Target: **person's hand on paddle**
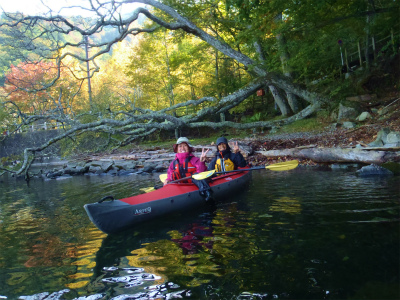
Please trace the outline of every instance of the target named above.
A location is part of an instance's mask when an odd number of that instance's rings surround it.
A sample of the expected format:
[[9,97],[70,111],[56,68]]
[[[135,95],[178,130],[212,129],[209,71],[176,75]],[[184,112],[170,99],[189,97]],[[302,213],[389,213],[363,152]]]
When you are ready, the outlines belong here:
[[208,147],[206,152],[204,148],[202,148],[202,153],[200,157],[200,161],[203,162],[205,162],[206,158],[206,154],[208,153],[210,149]]
[[240,149],[238,145],[238,144],[237,140],[234,144],[233,151],[233,153],[237,153],[240,152]]

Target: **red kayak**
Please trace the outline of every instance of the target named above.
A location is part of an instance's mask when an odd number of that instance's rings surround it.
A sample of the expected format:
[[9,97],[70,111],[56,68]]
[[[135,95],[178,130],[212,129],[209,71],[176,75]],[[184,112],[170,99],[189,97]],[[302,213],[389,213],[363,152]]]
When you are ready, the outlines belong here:
[[[206,203],[205,197],[200,194],[199,189],[194,183],[171,183],[161,188],[148,193],[138,195],[122,199],[116,200],[111,197],[112,201],[100,201],[96,203],[86,204],[84,207],[91,221],[102,231],[106,233],[115,233],[134,226],[136,224],[176,212],[176,211],[189,210],[202,205]],[[251,171],[241,171],[237,172],[233,172],[208,179],[211,190],[212,199],[216,200],[224,198],[229,194],[236,193],[241,190],[249,182],[251,175]]]

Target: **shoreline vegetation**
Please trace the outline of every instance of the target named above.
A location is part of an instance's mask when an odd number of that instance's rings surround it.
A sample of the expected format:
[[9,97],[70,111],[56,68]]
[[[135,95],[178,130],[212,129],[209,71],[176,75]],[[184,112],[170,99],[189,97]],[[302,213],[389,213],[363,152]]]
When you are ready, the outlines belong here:
[[[368,175],[377,175],[400,174],[400,122],[396,122],[385,120],[385,122],[365,124],[356,128],[348,129],[341,127],[331,126],[323,131],[268,134],[254,134],[248,137],[236,137],[232,134],[226,135],[230,143],[237,141],[242,153],[250,165],[254,166],[267,165],[289,160],[297,159],[302,167],[316,167],[330,169],[354,169],[359,170],[370,165],[374,166],[371,174],[371,168],[367,168]],[[101,176],[126,176],[136,174],[161,173],[166,171],[174,156],[172,145],[174,141],[154,143],[149,142],[139,145],[134,145],[129,149],[100,153],[75,155],[67,159],[51,158],[36,160],[32,165],[31,176],[48,180],[53,179],[65,179],[74,175]],[[207,138],[191,139],[197,157],[201,154],[202,148],[208,148],[212,150],[207,155],[207,162],[209,162],[215,154],[215,146],[213,142],[209,143],[204,142]]]
[[[262,129],[244,130],[225,129],[198,136],[186,135],[195,147],[195,155],[199,156],[203,148],[210,148],[207,158],[208,163],[215,154],[215,140],[220,136],[225,136],[230,143],[237,141],[242,152],[248,163],[254,166],[267,165],[293,159],[299,160],[300,166],[331,168],[351,168],[359,169],[370,165],[383,167],[394,174],[400,174],[400,101],[399,92],[389,88],[385,93],[381,93],[379,97],[375,95],[365,95],[347,98],[348,102],[341,105],[329,115],[324,110],[312,117],[264,132]],[[94,175],[108,175],[112,176],[158,172],[165,172],[174,156],[172,146],[176,139],[158,141],[146,140],[132,144],[122,149],[99,153],[89,153],[70,156],[62,167],[40,169],[35,174],[45,178],[58,178],[62,176],[71,176],[79,174]],[[383,170],[378,170],[376,174],[381,175]]]
[[[254,166],[267,165],[293,159],[299,160],[300,166],[314,166],[332,169],[353,167],[359,169],[369,165],[374,165],[386,168],[395,175],[400,174],[400,93],[396,84],[381,81],[378,88],[373,89],[367,94],[347,97],[334,108],[325,107],[307,117],[286,125],[282,124],[272,128],[263,128],[241,129],[224,127],[212,130],[180,128],[181,136],[187,136],[195,147],[197,156],[199,156],[203,147],[212,149],[207,156],[208,163],[215,154],[215,142],[218,137],[224,136],[232,143],[237,141],[248,163]],[[172,146],[176,141],[171,131],[160,131],[138,140],[118,149],[101,151],[96,150],[101,144],[105,144],[105,139],[96,139],[95,135],[89,135],[73,143],[66,140],[56,144],[59,150],[37,154],[28,171],[29,178],[62,179],[83,174],[93,176],[100,175],[123,176],[134,174],[145,174],[157,172],[165,172],[174,156]],[[14,155],[1,158],[8,166],[12,165],[15,170],[21,167],[22,159]],[[27,172],[10,176],[27,179]],[[242,118],[241,122],[246,122],[246,118]],[[273,117],[272,122],[280,117]],[[254,115],[249,120],[257,115],[253,110]],[[382,175],[379,170],[377,175]]]
[[[265,131],[261,129],[246,130],[226,129],[210,131],[206,133],[196,132],[195,137],[188,133],[181,136],[187,136],[195,147],[195,155],[199,156],[203,147],[212,149],[207,156],[208,163],[215,154],[215,148],[214,141],[220,136],[224,136],[232,143],[237,141],[243,154],[251,166],[267,165],[293,159],[299,160],[300,166],[322,167],[331,169],[336,168],[348,168],[352,167],[358,169],[370,165],[376,165],[386,168],[396,175],[400,173],[400,97],[397,91],[391,90],[379,97],[365,96],[349,97],[348,101],[358,103],[358,108],[354,109],[351,105],[340,105],[338,109],[329,115],[326,110],[306,119],[297,121],[291,124]],[[79,150],[75,151],[67,148],[71,155],[42,155],[34,160],[29,171],[29,178],[62,179],[83,174],[93,176],[100,175],[123,176],[135,174],[145,174],[157,172],[165,172],[174,156],[172,146],[177,139],[164,139],[153,136],[153,140],[147,138],[119,149],[101,152],[89,150],[88,145],[98,143],[98,141],[83,142]],[[12,162],[17,169],[21,162],[16,160]],[[14,177],[26,179],[25,173]]]

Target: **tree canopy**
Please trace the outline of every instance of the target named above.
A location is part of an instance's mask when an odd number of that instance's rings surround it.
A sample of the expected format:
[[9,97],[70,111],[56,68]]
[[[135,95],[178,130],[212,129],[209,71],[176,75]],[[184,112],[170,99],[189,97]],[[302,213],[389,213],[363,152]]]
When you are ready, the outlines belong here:
[[[56,141],[94,131],[109,135],[111,144],[116,148],[160,130],[171,131],[181,128],[212,127],[250,128],[259,127],[269,128],[306,117],[340,97],[334,91],[324,92],[324,82],[335,81],[343,66],[343,51],[351,51],[361,44],[365,50],[362,57],[368,71],[370,54],[378,52],[370,42],[382,39],[379,55],[396,55],[399,32],[399,3],[390,0],[320,1],[258,1],[238,0],[220,1],[132,0],[112,1],[87,1],[93,14],[91,18],[68,18],[50,11],[44,15],[33,16],[3,12],[0,24],[1,54],[1,66],[7,78],[2,94],[2,112],[12,111],[14,118],[12,124],[14,130],[42,119],[53,120],[63,125],[64,131],[57,137],[40,146],[25,149],[23,166],[16,173],[26,172],[35,155]],[[229,119],[216,122],[217,116],[234,111],[260,89],[269,89],[284,118],[279,120],[242,123]],[[42,72],[34,68],[24,76],[31,84],[15,81],[17,70],[28,66],[40,67]],[[133,12],[127,13],[125,6],[134,3],[139,5]],[[44,106],[50,94],[54,106]],[[57,72],[45,72],[48,64],[55,68]]]

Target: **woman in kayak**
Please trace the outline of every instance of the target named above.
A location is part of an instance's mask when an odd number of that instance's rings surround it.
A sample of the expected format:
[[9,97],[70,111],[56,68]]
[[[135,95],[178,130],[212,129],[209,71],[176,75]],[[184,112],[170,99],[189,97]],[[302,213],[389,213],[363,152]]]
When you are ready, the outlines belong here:
[[223,137],[218,138],[216,143],[217,147],[217,151],[216,155],[213,159],[208,166],[208,170],[212,170],[214,169],[218,172],[230,171],[235,170],[239,167],[244,167],[247,165],[246,161],[241,153],[237,142],[234,145],[232,152],[231,149],[226,138]]
[[205,151],[202,148],[202,153],[200,158],[194,156],[192,153],[194,150],[193,146],[189,142],[189,140],[185,137],[180,137],[177,141],[173,146],[174,152],[176,153],[174,161],[172,161],[168,169],[167,178],[164,183],[164,186],[171,181],[190,176],[196,173],[207,171],[207,168],[205,164],[206,155],[209,150]]

